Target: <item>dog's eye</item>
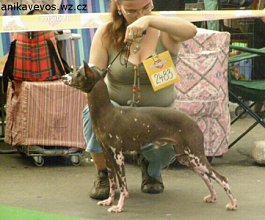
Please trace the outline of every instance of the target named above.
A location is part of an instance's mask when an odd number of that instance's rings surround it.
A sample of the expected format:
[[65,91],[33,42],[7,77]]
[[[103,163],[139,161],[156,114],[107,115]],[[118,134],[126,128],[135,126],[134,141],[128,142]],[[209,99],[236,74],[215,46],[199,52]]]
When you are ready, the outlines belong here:
[[79,77],[81,75],[80,72],[77,72],[76,76]]

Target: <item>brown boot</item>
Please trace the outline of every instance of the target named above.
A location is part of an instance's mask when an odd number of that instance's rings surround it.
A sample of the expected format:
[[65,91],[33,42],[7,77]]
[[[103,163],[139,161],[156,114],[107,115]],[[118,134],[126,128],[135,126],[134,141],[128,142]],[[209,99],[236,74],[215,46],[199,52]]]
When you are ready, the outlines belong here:
[[147,168],[149,164],[147,160],[143,158],[142,157],[141,164],[142,178],[141,191],[145,193],[155,194],[162,193],[164,190],[164,186],[162,181],[162,177],[160,176],[156,178],[154,178],[148,175]]
[[98,171],[98,175],[97,176],[95,181],[94,179],[94,184],[89,195],[92,199],[103,200],[108,198],[109,196],[110,187],[109,184],[108,174],[107,170],[101,170],[103,171]]

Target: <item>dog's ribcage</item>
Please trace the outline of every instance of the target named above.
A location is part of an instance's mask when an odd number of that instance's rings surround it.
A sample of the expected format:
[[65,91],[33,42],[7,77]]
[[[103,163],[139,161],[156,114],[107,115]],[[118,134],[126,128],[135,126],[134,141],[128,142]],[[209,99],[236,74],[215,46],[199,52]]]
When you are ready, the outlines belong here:
[[[185,114],[172,109],[151,107],[137,108],[115,107],[112,112],[110,112],[102,118],[103,117],[97,119],[97,129],[94,131],[100,140],[113,147],[121,147],[126,146],[126,149],[135,150],[148,143],[153,143],[156,145],[163,145],[167,143],[175,144],[182,141],[183,133],[190,132],[192,133],[193,126],[197,127],[197,124]],[[186,129],[189,122],[191,125],[187,131]]]

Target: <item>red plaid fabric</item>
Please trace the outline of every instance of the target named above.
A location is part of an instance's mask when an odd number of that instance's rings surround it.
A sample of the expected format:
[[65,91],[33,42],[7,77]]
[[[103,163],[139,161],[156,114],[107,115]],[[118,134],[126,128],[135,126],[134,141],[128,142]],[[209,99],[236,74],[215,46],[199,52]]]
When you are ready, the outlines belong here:
[[[13,74],[14,80],[23,81],[46,81],[55,80],[61,78],[61,75],[56,63],[53,59],[53,56],[55,55],[59,58],[59,54],[57,49],[55,37],[53,31],[46,31],[48,32],[14,33],[14,40],[16,40],[15,52],[14,61]],[[54,47],[57,54],[52,54],[50,54],[49,48],[47,43],[47,39],[51,41]],[[54,62],[54,70],[52,67],[52,62]]]

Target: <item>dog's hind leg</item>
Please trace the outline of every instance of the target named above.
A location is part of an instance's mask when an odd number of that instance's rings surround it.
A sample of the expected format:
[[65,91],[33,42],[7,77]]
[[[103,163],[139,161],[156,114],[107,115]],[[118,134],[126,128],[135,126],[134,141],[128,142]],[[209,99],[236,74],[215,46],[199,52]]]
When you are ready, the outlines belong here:
[[217,199],[215,190],[214,189],[213,185],[210,178],[209,177],[206,173],[199,173],[199,174],[202,178],[207,186],[210,192],[210,195],[209,195],[205,197],[204,197],[203,201],[207,203],[214,203],[216,200]]
[[206,196],[204,199],[205,202],[210,203],[214,203],[216,200],[216,193],[213,187],[213,185],[210,178],[209,177],[206,173],[199,170],[198,165],[195,165],[190,156],[190,154],[189,154],[183,153],[185,154],[180,154],[176,155],[176,159],[180,162],[179,163],[184,165],[190,168],[202,178],[208,188],[210,192],[210,195]]
[[222,187],[225,191],[230,200],[230,204],[229,202],[226,206],[227,211],[228,210],[236,210],[237,208],[238,207],[236,198],[233,195],[230,188],[227,178],[221,175],[216,171],[209,165],[208,168],[209,172],[207,174],[210,178],[214,179],[218,184],[222,186]]
[[199,174],[206,184],[210,192],[210,195],[205,197],[204,200],[206,202],[215,202],[216,198],[216,194],[212,184],[210,178],[214,179],[218,184],[222,186],[228,196],[230,200],[230,203],[226,205],[227,210],[233,210],[237,209],[237,201],[232,194],[230,188],[227,178],[221,175],[216,171],[212,168],[207,159],[204,155],[202,156],[197,156],[190,151],[189,149],[185,149],[184,151],[186,156],[187,156],[187,160],[189,164],[188,166],[194,170],[197,174]]

